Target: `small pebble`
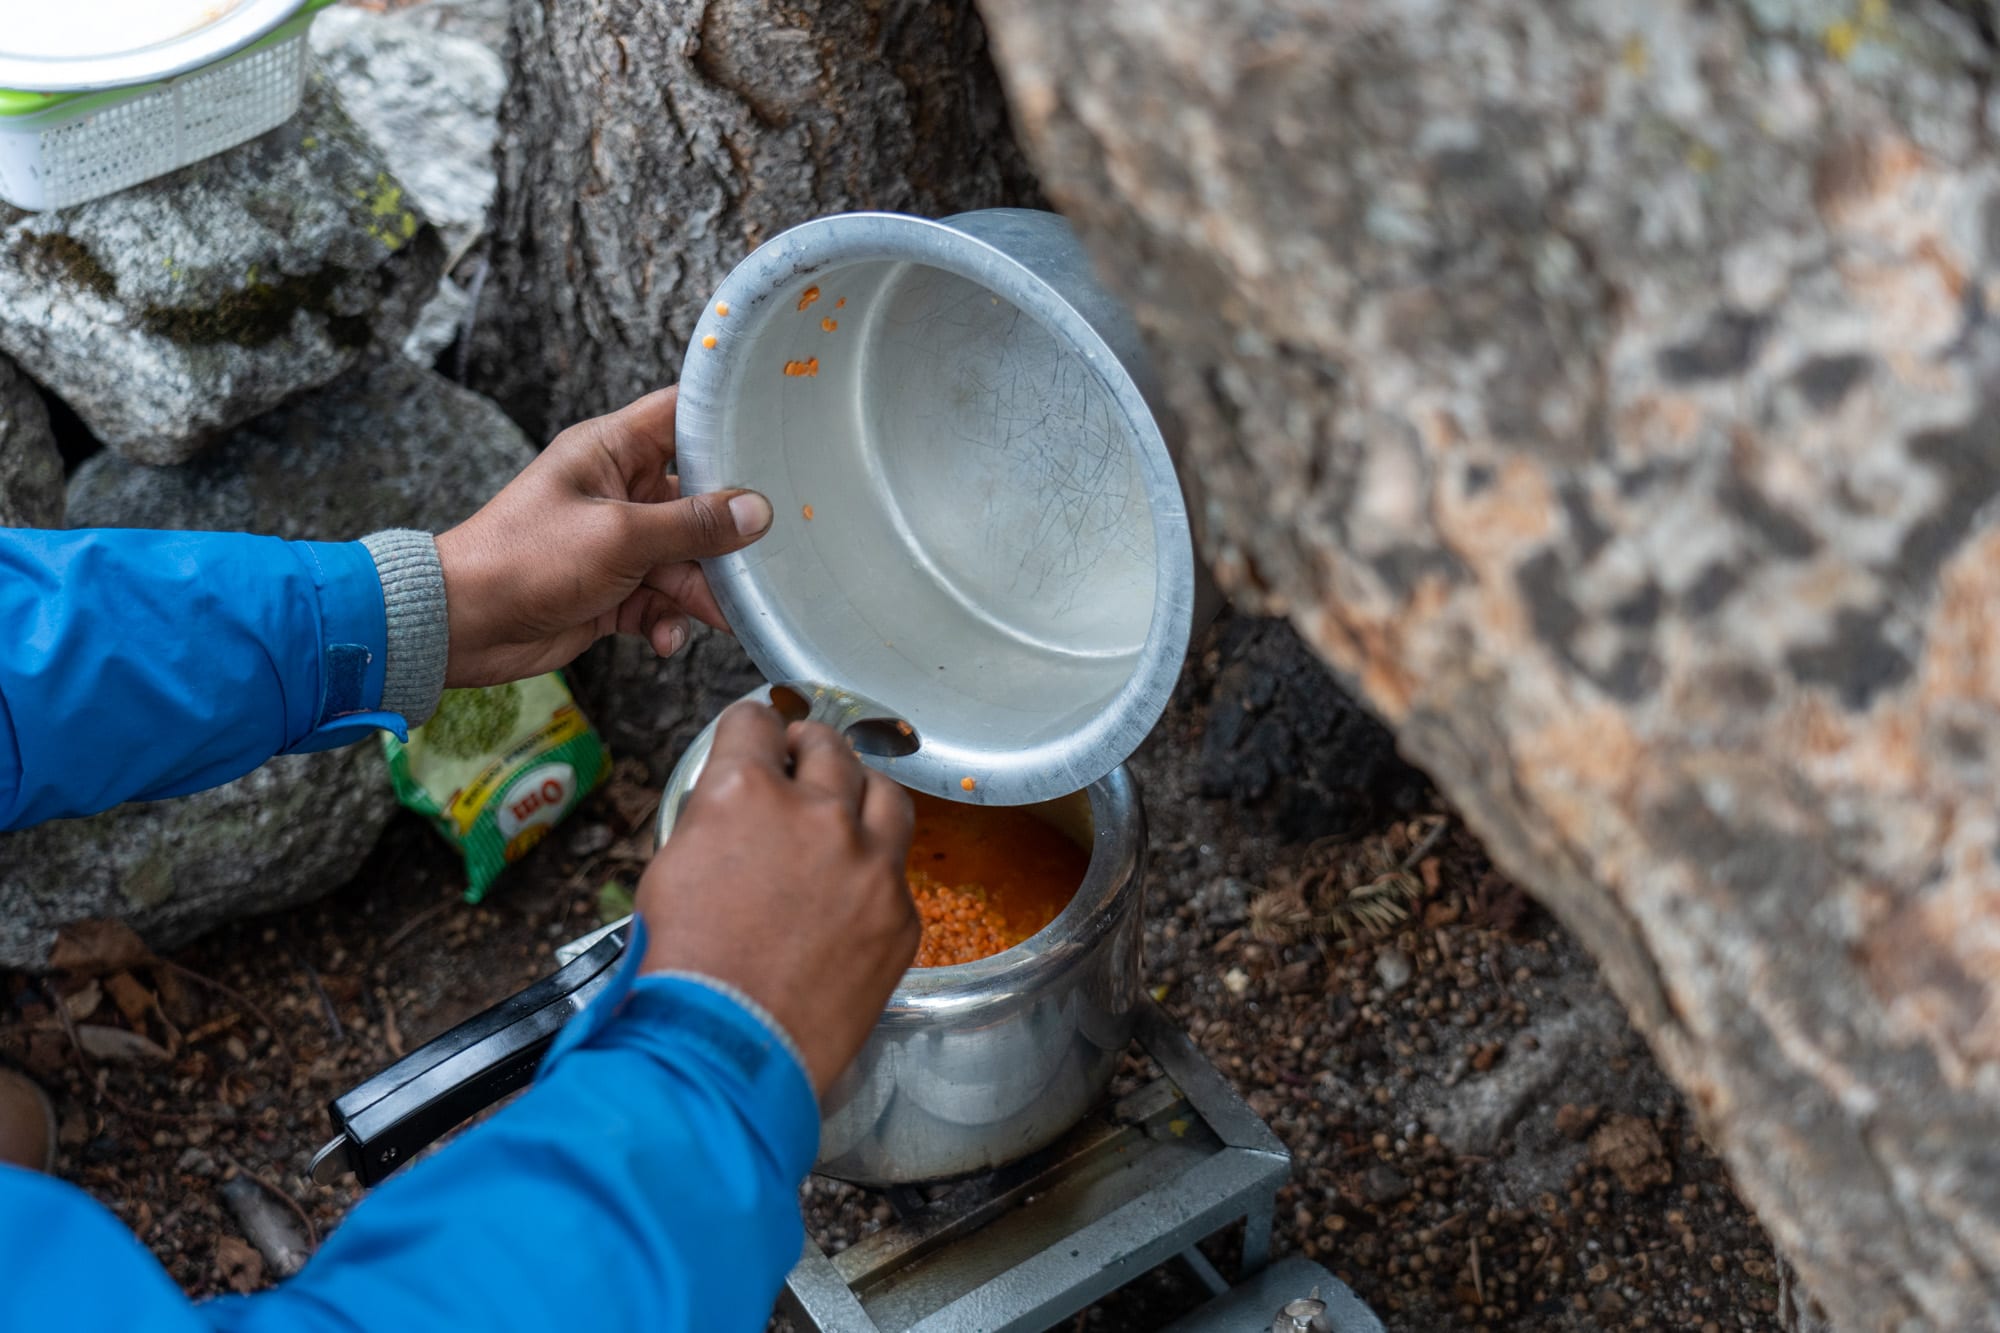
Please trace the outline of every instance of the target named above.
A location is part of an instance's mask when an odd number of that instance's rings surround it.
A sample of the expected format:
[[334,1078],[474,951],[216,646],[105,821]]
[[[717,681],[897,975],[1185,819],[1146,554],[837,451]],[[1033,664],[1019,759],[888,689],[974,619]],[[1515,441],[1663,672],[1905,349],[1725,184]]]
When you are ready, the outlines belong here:
[[1414,969],[1410,958],[1398,948],[1388,947],[1378,952],[1375,961],[1375,970],[1385,990],[1394,993],[1408,984],[1412,977]]

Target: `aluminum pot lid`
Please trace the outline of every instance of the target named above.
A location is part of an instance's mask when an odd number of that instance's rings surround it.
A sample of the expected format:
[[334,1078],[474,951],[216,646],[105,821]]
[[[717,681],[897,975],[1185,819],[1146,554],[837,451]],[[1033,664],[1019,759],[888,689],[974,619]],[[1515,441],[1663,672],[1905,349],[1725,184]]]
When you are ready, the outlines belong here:
[[845,214],[809,222],[762,245],[726,278],[699,318],[684,363],[677,420],[678,471],[689,493],[744,486],[766,493],[776,510],[772,530],[746,550],[704,563],[709,583],[744,647],[768,680],[830,683],[916,735],[912,753],[864,756],[908,787],[958,801],[1014,805],[1050,799],[1087,787],[1129,757],[1165,710],[1193,629],[1197,581],[1186,498],[1151,398],[1153,381],[1130,315],[1102,289],[1077,238],[1056,214],[990,209],[938,222],[894,214]]
[[265,37],[306,7],[307,0],[66,0],[62,3],[22,0],[0,26],[0,88],[25,92],[80,92],[128,86],[163,79],[215,62]]

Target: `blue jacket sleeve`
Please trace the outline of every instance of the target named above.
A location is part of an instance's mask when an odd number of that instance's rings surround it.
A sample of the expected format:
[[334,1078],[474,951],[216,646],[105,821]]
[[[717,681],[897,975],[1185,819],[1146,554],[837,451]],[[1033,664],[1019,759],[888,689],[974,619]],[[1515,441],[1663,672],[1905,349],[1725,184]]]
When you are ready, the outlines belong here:
[[313,1333],[336,1329],[536,1331],[575,1325],[653,1333],[756,1333],[765,1326],[782,1279],[800,1256],[803,1234],[796,1194],[819,1146],[817,1104],[800,1066],[770,1029],[732,999],[693,980],[648,976],[622,997],[610,991],[591,1007],[614,1019],[550,1055],[536,1086],[493,1118],[383,1186],[357,1207],[298,1276],[271,1292],[205,1306],[214,1327],[232,1333]]
[[0,529],[0,831],[56,817],[89,814],[120,803],[182,794],[237,778],[276,754],[344,744],[379,726],[401,731],[401,718],[375,711],[382,694],[386,629],[381,586],[371,557],[361,543],[305,543],[239,534],[106,530],[54,532]]
[[783,1276],[797,1262],[803,1238],[796,1193],[818,1147],[817,1107],[801,1067],[771,1030],[734,1000],[697,981],[650,976],[600,999],[608,1018],[550,1057],[536,1086],[500,1113],[364,1199],[299,1275],[269,1292],[192,1306],[129,1232],[95,1203],[68,1185],[0,1166],[0,1254],[9,1255],[10,1281],[0,1293],[0,1327],[199,1333],[349,1333],[361,1329],[506,1333],[577,1326],[656,1333],[754,1333],[764,1327]]

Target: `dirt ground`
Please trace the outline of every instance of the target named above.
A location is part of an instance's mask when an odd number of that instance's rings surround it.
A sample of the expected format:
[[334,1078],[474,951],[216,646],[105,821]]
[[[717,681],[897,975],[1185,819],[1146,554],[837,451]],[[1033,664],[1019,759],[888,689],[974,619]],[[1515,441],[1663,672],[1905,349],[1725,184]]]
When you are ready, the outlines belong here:
[[[1475,841],[1349,707],[1328,703],[1319,670],[1282,629],[1240,620],[1213,633],[1191,663],[1175,705],[1136,761],[1152,829],[1147,908],[1147,968],[1163,1004],[1292,1149],[1295,1170],[1279,1201],[1276,1252],[1310,1254],[1346,1280],[1395,1329],[1744,1329],[1776,1327],[1777,1290],[1771,1246],[1575,942],[1488,864]],[[312,1184],[303,1171],[329,1130],[323,1104],[401,1054],[552,969],[553,947],[597,924],[601,886],[636,873],[646,784],[629,768],[475,908],[459,902],[460,869],[449,849],[413,817],[396,825],[346,889],[317,905],[224,928],[186,950],[92,979],[1,976],[0,1059],[25,1066],[49,1087],[62,1121],[59,1172],[114,1209],[191,1294],[257,1289],[338,1223],[358,1191]],[[1194,1302],[1193,1282],[1170,1265],[1077,1319],[1075,1328],[1144,1331]],[[803,1198],[814,1239],[835,1249],[889,1217],[881,1199],[815,1180]]]

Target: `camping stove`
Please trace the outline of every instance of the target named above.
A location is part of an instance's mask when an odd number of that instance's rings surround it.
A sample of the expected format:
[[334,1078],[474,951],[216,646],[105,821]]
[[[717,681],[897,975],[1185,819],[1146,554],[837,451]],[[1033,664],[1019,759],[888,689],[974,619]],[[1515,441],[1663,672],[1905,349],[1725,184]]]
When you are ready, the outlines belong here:
[[[1153,1003],[1140,1008],[1135,1039],[1161,1070],[1159,1078],[1095,1112],[1050,1147],[1018,1162],[947,1186],[891,1188],[884,1191],[897,1220],[834,1256],[810,1243],[789,1276],[779,1306],[800,1333],[1042,1333],[1159,1264],[1178,1256],[1209,1290],[1212,1300],[1170,1327],[1175,1333],[1381,1333],[1382,1325],[1348,1289],[1319,1265],[1298,1257],[1267,1267],[1277,1191],[1289,1174],[1289,1152],[1190,1041]],[[1238,1218],[1245,1224],[1240,1271],[1232,1288],[1196,1246]]]

